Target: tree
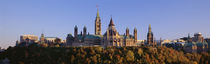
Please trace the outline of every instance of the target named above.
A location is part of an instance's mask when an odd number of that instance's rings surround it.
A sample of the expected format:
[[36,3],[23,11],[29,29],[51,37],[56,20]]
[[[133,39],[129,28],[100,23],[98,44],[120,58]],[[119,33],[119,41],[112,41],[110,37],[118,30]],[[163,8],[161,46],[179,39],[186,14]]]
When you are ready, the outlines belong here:
[[141,56],[142,56],[143,52],[144,51],[140,48],[138,48],[138,55]]
[[129,50],[126,55],[126,57],[127,61],[131,62],[134,61],[134,53],[130,50]]

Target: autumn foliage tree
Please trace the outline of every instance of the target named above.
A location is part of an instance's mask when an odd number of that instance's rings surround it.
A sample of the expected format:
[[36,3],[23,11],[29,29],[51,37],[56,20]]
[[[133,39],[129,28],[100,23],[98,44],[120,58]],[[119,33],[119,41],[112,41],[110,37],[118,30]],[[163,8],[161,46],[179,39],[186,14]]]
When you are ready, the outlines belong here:
[[104,48],[100,47],[42,47],[34,45],[26,47],[12,47],[8,48],[5,52],[1,52],[0,55],[0,60],[5,60],[3,59],[7,58],[9,59],[11,64],[208,64],[210,61],[210,54],[206,52],[204,53],[198,54],[200,53],[185,53],[181,51],[177,51],[171,48],[163,47],[115,47],[108,47]]

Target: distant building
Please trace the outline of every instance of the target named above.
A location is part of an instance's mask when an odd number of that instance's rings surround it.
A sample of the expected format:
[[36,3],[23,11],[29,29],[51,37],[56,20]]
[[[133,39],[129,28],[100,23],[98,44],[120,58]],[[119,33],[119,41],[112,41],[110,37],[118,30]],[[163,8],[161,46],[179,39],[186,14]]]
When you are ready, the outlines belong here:
[[184,46],[184,51],[187,52],[192,52],[190,53],[194,52],[201,53],[202,52],[206,52],[208,49],[208,43],[204,42],[200,43],[202,42],[195,43],[197,42],[194,42],[190,43],[186,43]]
[[189,43],[190,42],[192,42],[192,37],[191,39],[190,35],[189,33],[187,37],[184,37],[179,39]]
[[196,33],[195,33],[193,38],[192,39],[193,42],[204,42],[204,38],[200,32]]
[[192,52],[190,53],[195,52],[199,53],[202,52],[206,52],[208,49],[208,45],[210,44],[205,41],[204,40],[204,39],[201,33],[196,33],[195,32],[194,37],[191,38],[189,34],[188,35],[187,41],[186,42],[184,46],[184,51],[187,52]]
[[165,43],[171,43],[173,41],[166,39],[162,41],[163,45]]
[[62,43],[62,39],[57,37],[45,37],[45,43]]
[[196,53],[197,51],[197,47],[195,42],[191,43],[186,43],[184,46],[184,51],[190,53]]
[[21,35],[20,38],[20,42],[29,42],[27,43],[31,42],[29,43],[34,42],[38,42],[38,36],[32,35]]
[[184,40],[180,39],[178,39],[177,42],[186,42]]
[[39,44],[38,37],[39,36],[31,35],[21,35],[20,37],[20,41],[17,40],[16,42],[16,46],[29,46],[31,44],[35,44],[33,43]]
[[205,41],[209,43],[210,43],[210,37],[208,38],[206,38]]

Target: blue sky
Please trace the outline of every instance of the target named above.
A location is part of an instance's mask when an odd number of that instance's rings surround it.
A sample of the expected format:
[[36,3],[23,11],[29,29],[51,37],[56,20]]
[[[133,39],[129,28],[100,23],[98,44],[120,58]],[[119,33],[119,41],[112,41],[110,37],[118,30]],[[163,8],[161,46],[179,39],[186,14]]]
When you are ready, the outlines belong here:
[[96,5],[98,5],[102,24],[102,33],[104,33],[107,28],[109,22],[112,14],[113,20],[117,29],[120,34],[124,34],[127,26],[130,30],[132,35],[134,27],[136,27],[138,31],[138,39],[146,39],[146,33],[148,32],[148,28],[149,24],[151,24],[154,35],[156,39],[162,38],[163,39],[175,39],[186,36],[190,32],[192,37],[195,32],[201,32],[204,37],[210,37],[210,29],[209,31],[210,23],[210,0],[0,0],[0,47],[6,48],[6,47],[15,45],[15,41],[19,39],[20,35],[27,34],[33,34],[39,36],[44,32],[45,36],[52,37],[59,37],[65,39],[68,33],[73,33],[73,29],[76,24],[81,31],[84,26],[87,26],[87,30],[92,34],[94,33],[94,22],[96,15]]

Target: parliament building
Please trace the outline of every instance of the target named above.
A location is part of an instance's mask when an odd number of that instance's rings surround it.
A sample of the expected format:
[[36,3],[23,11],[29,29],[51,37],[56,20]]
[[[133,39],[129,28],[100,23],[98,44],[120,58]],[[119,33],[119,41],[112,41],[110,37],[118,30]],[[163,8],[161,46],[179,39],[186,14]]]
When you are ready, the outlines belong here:
[[130,31],[127,27],[125,31],[126,33],[122,35],[120,34],[119,33],[115,27],[115,26],[114,22],[112,18],[111,17],[110,22],[107,29],[106,30],[106,31],[103,35],[101,32],[101,20],[99,15],[99,11],[97,9],[97,13],[95,21],[95,34],[91,34],[87,33],[87,27],[84,26],[83,30],[79,35],[78,31],[78,27],[76,25],[74,28],[74,35],[70,34],[67,35],[66,42],[68,46],[103,46],[107,47],[108,46],[137,46],[137,30],[135,27],[133,30],[133,34],[128,33],[130,32]]

